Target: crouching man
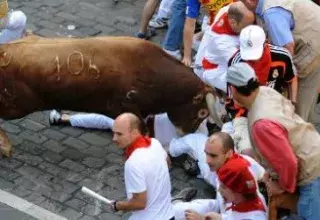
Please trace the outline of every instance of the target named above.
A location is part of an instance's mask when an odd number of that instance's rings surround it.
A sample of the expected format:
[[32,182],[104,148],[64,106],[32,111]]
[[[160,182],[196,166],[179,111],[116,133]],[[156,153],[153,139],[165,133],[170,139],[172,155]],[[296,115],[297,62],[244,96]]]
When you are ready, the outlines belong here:
[[111,208],[115,211],[121,210],[126,211],[133,211],[130,220],[142,220],[146,219],[159,220],[170,220],[174,219],[174,214],[173,207],[171,203],[171,185],[168,167],[166,161],[166,153],[160,143],[156,139],[143,136],[143,125],[136,115],[129,113],[124,113],[117,117],[114,122],[113,129],[113,141],[118,147],[124,149],[126,158],[124,174],[125,179],[125,183],[128,201],[114,201]]
[[[208,138],[203,137],[201,134],[192,134],[188,135],[183,138],[180,138],[181,141],[172,141],[170,145],[169,152],[174,155],[179,153],[184,150],[194,151],[193,153],[198,155],[199,165],[203,178],[216,189],[219,189],[219,185],[221,188],[221,182],[216,177],[220,169],[229,164],[229,161],[238,158],[237,161],[241,161],[246,164],[254,181],[254,185],[261,181],[265,172],[264,168],[251,158],[247,156],[236,154],[234,150],[234,142],[229,134],[222,132],[216,132]],[[201,220],[207,212],[216,212],[223,216],[227,214],[230,203],[220,192],[217,192],[216,199],[199,199],[188,202],[182,202],[174,204],[175,216],[176,220]],[[267,209],[263,195],[259,191],[258,187],[254,187],[255,191],[253,196],[257,195],[262,203],[265,211]],[[190,143],[190,146],[195,146],[194,149],[187,147]],[[178,146],[184,146],[181,148]]]
[[[222,165],[217,171],[218,178],[220,183],[219,189],[219,193],[226,203],[227,204],[224,212],[213,212],[207,213],[203,216],[191,210],[186,210],[186,220],[202,220],[202,219],[219,220],[251,219],[258,220],[268,220],[266,207],[262,199],[257,192],[258,186],[252,173],[249,162],[241,156],[234,154],[231,158]],[[214,205],[218,207],[218,204]]]

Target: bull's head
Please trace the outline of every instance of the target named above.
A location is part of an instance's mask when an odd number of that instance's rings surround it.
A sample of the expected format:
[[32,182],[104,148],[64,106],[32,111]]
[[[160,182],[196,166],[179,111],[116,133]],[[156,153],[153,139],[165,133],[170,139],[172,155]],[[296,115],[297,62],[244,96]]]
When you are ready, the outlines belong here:
[[181,105],[177,108],[172,109],[168,112],[168,116],[170,120],[175,126],[180,133],[192,133],[196,131],[201,123],[202,123],[204,119],[208,117],[211,111],[208,110],[208,105],[207,101],[216,96],[215,95],[214,90],[209,87],[204,86],[202,90],[191,99],[188,103]]

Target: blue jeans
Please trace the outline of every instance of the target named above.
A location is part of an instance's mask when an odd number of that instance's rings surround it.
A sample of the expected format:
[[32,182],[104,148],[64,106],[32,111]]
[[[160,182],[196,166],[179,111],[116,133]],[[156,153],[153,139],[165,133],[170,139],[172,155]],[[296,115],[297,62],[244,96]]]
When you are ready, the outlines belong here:
[[306,220],[320,220],[320,177],[317,178],[317,179],[306,185],[302,186],[299,187],[300,197],[298,203],[298,214],[301,219]]
[[186,15],[186,0],[174,0],[173,4],[172,5],[172,16],[170,20],[169,21],[169,25],[163,44],[163,48],[167,50],[174,51],[180,49],[181,44],[183,40],[183,32]]

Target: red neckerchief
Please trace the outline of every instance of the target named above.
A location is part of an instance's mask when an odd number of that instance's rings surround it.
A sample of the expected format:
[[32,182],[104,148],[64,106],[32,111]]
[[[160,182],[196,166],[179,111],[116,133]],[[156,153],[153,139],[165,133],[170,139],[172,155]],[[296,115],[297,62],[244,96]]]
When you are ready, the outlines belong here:
[[237,212],[244,213],[254,211],[261,211],[265,212],[266,211],[264,206],[260,198],[257,196],[256,198],[251,200],[245,201],[241,203],[237,204],[233,204],[229,207],[226,210],[230,209]]
[[125,151],[125,156],[127,160],[130,156],[136,149],[141,148],[148,148],[150,146],[151,142],[151,138],[150,138],[146,136],[141,136],[143,135],[139,136],[129,147],[127,147]]
[[237,36],[238,34],[233,31],[229,23],[228,18],[228,14],[226,13],[224,13],[216,22],[212,27],[211,30],[212,31],[218,34],[222,34],[233,35]]
[[266,85],[267,83],[268,78],[271,65],[272,62],[271,57],[271,52],[268,44],[265,44],[263,53],[261,58],[257,61],[247,61],[248,64],[254,69],[258,79],[261,85]]

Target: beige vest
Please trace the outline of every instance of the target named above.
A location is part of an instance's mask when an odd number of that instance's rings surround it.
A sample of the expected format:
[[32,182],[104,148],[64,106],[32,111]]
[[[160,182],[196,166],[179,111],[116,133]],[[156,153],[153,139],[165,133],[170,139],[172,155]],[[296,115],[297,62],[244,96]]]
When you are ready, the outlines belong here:
[[[248,113],[249,130],[256,121],[260,119],[268,119],[280,123],[288,131],[288,135],[292,148],[292,149],[298,160],[298,169],[299,167],[298,182],[299,185],[304,185],[319,177],[320,177],[320,136],[313,125],[304,121],[294,112],[294,108],[290,101],[274,90],[267,87],[261,86],[258,94]],[[259,152],[253,143],[254,148],[257,153],[261,163],[267,165],[267,162]]]
[[281,7],[287,10],[292,12],[295,23],[293,31],[293,35],[295,43],[295,53],[293,57],[294,62],[297,68],[299,76],[303,77],[313,72],[316,68],[320,67],[320,42],[319,38],[320,34],[320,7],[311,1],[309,0],[264,0],[263,13],[268,9],[275,7]]

